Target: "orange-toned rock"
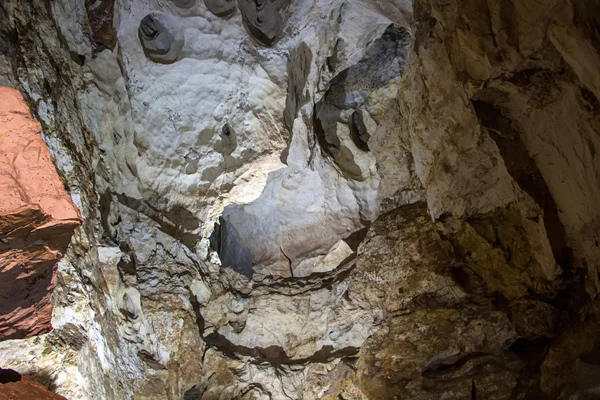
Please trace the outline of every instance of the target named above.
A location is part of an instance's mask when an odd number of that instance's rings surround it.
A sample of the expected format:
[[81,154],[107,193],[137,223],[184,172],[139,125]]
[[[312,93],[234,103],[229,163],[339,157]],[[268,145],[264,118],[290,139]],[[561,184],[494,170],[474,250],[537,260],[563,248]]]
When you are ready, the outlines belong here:
[[22,338],[45,333],[52,328],[50,322],[52,309],[50,295],[54,285],[54,276],[57,263],[65,252],[75,229],[81,222],[81,215],[71,200],[53,164],[48,150],[40,135],[40,125],[32,117],[19,92],[11,88],[0,87],[0,340]]
[[0,400],[23,400],[27,399],[44,400],[66,400],[64,397],[49,391],[41,384],[25,376],[21,376],[18,372],[8,369],[0,369]]

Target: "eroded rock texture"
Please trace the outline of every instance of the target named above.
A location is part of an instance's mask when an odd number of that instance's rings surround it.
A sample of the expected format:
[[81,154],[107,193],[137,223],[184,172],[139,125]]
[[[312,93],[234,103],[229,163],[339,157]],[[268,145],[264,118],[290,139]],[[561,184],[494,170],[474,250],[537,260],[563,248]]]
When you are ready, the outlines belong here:
[[177,22],[174,18],[161,13],[150,13],[140,21],[139,30],[139,38],[146,55],[151,61],[162,63],[171,63],[176,61],[184,44],[184,39]]
[[[450,267],[457,281],[471,295],[486,299],[508,315],[519,338],[510,348],[526,362],[512,391],[503,393],[504,398],[591,398],[597,394],[597,387],[589,381],[598,378],[587,355],[596,345],[587,341],[584,325],[594,329],[597,309],[598,221],[597,208],[592,206],[598,197],[598,160],[596,152],[599,128],[597,72],[598,58],[597,26],[586,2],[544,1],[533,4],[502,2],[461,1],[450,4],[432,1],[414,3],[416,26],[415,42],[407,70],[415,79],[405,81],[402,112],[414,142],[416,172],[426,187],[428,207],[432,216],[439,218],[443,236],[448,239],[461,260]],[[573,348],[568,352],[561,342],[572,339]]]
[[85,7],[89,33],[88,33],[93,42],[95,54],[105,49],[113,50],[116,46],[117,38],[116,30],[113,24],[114,12],[114,4],[115,0],[85,0]]
[[236,0],[205,0],[205,3],[208,10],[217,16],[222,17],[227,17],[231,15],[235,12],[236,8]]
[[261,44],[267,46],[271,46],[280,36],[284,28],[285,20],[281,13],[281,9],[288,4],[291,0],[238,0],[239,7],[242,14],[244,23],[249,33]]
[[0,291],[0,340],[30,337],[48,332],[51,328],[52,305],[49,299],[55,283],[56,265],[65,253],[75,229],[80,223],[80,215],[64,188],[52,162],[47,147],[40,135],[40,124],[33,119],[19,92],[11,88],[0,87]]
[[599,395],[597,323],[600,255],[598,135],[600,131],[597,8],[592,1],[541,0],[536,3],[474,0],[438,1],[321,0],[153,1],[115,1],[108,27],[109,2],[100,2],[102,31],[116,33],[115,47],[100,48],[88,24],[91,3],[73,0],[35,1],[2,4],[2,79],[17,86],[35,108],[48,146],[85,218],[58,269],[51,332],[35,340],[16,340],[0,343],[0,363],[21,373],[47,377],[53,389],[71,399],[587,399]]

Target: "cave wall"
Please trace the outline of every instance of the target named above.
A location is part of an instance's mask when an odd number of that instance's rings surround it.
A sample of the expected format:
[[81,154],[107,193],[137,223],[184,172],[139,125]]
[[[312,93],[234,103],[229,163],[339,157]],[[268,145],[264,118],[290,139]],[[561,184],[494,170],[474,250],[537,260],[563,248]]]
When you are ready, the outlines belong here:
[[59,0],[53,2],[12,0],[1,4],[0,65],[2,83],[20,89],[42,126],[43,138],[84,219],[59,267],[53,299],[53,331],[37,339],[0,342],[0,365],[31,375],[67,398],[164,399],[305,399],[482,398],[489,399],[594,397],[599,382],[596,301],[599,288],[598,163],[598,10],[591,1],[543,0],[534,5],[474,0],[359,1]]
[[[505,390],[493,397],[474,379],[473,392],[486,398],[592,398],[597,394],[595,360],[597,342],[589,340],[586,332],[597,329],[598,231],[597,201],[598,195],[598,75],[597,16],[591,2],[547,1],[528,4],[507,2],[460,1],[453,2],[419,1],[414,3],[415,31],[413,51],[405,73],[415,78],[404,82],[400,110],[411,134],[417,172],[426,189],[428,209],[461,259],[451,269],[461,286],[474,298],[482,297],[507,314],[518,335],[509,349],[525,363],[510,391]],[[565,342],[574,347],[567,352]]]
[[0,214],[0,340],[27,338],[50,331],[52,311],[51,294],[56,282],[56,267],[68,247],[74,232],[81,222],[81,217],[56,171],[47,148],[40,134],[40,125],[32,117],[19,92],[13,88],[0,87],[0,185],[1,189]]

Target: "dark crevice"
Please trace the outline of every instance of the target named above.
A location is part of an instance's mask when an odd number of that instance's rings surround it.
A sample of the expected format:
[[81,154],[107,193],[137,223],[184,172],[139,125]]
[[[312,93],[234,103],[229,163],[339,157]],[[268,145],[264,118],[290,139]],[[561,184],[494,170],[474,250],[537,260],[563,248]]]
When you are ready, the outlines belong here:
[[[295,277],[285,278],[277,276],[268,276],[261,280],[253,280],[252,293],[275,293],[284,295],[293,296],[324,288],[331,288],[334,283],[344,281],[350,274],[356,265],[356,260],[354,256],[349,256],[352,259],[342,264],[332,271],[320,273],[314,273],[307,277]],[[240,292],[232,286],[231,290],[242,297],[248,297],[251,293],[244,292]]]
[[289,267],[290,275],[292,278],[294,277],[294,273],[292,265],[292,260],[285,252],[283,247],[281,245],[279,249],[281,253],[284,257],[285,257],[288,262]]
[[71,60],[80,66],[83,66],[85,63],[85,56],[77,53],[77,52],[70,50],[69,52]]
[[451,363],[446,363],[442,362],[429,364],[423,369],[422,374],[425,377],[432,378],[436,375],[445,375],[448,371],[457,370],[463,366],[469,361],[487,357],[487,355],[483,353],[473,353],[465,356]]
[[192,307],[196,321],[196,325],[198,328],[198,330],[200,337],[204,337],[203,336],[205,329],[205,321],[201,314],[200,309],[200,304],[197,299],[195,295],[192,293],[190,289],[188,289],[189,296]]
[[549,340],[533,341],[523,338],[519,338],[510,346],[509,350],[513,353],[517,355],[524,365],[520,372],[517,384],[513,391],[513,398],[519,398],[526,393],[529,398],[541,398],[542,393],[538,390],[539,384],[541,365],[547,354],[550,342]]
[[[456,263],[451,265],[449,271],[451,279],[467,293],[472,294],[485,296],[487,293],[485,281],[475,272],[465,264],[461,263]],[[461,254],[461,248],[457,247],[455,249],[457,256],[462,257],[467,256]]]
[[[331,124],[326,124],[326,123],[321,116],[324,106],[322,102],[320,102],[315,105],[312,115],[313,115],[313,128],[317,143],[319,144],[319,148],[322,150],[323,154],[332,158],[335,156],[330,148],[339,146],[339,143],[330,143],[327,139],[326,133],[327,129],[331,130]],[[330,118],[336,122],[341,112],[340,110],[336,110],[339,111],[335,113],[335,118]]]
[[115,0],[85,0],[85,11],[87,19],[87,23],[86,30],[92,41],[94,55],[95,55],[106,49],[113,50],[117,42],[117,32],[113,25]]
[[516,73],[507,81],[511,83],[522,88],[527,87],[531,84],[533,77],[537,74],[543,73],[545,70],[541,68],[531,68],[525,69],[520,71]]
[[204,393],[208,388],[207,385],[194,385],[189,389],[185,391],[183,396],[183,400],[202,400]]
[[361,112],[355,111],[352,115],[351,119],[350,130],[350,136],[354,144],[361,150],[366,152],[370,151],[368,144],[370,138],[370,134],[363,120]]
[[12,383],[20,381],[22,379],[21,374],[20,374],[16,371],[9,369],[4,369],[0,368],[0,384]]
[[334,359],[352,356],[358,354],[359,348],[352,347],[348,347],[336,350],[330,345],[324,346],[310,357],[299,359],[294,359],[290,358],[282,347],[273,345],[264,348],[256,347],[252,348],[234,344],[220,334],[214,332],[203,338],[206,344],[213,347],[228,356],[234,359],[238,359],[241,357],[251,357],[251,362],[258,364],[266,362],[276,368],[286,365],[302,365],[308,363],[326,363]]
[[367,235],[369,228],[369,223],[366,227],[359,230],[353,233],[346,238],[345,241],[351,249],[355,252],[356,252],[360,244],[363,242]]
[[582,99],[587,103],[585,107],[588,111],[596,114],[600,113],[600,103],[599,101],[594,94],[594,93],[587,89],[582,87],[580,90],[581,92]]
[[557,206],[544,179],[535,162],[529,155],[528,151],[520,136],[519,132],[513,127],[510,120],[502,115],[502,111],[488,103],[480,101],[473,101],[473,106],[482,125],[496,143],[509,173],[517,183],[521,189],[531,196],[543,211],[543,218],[546,231],[556,262],[565,269],[571,269],[572,263],[572,250],[566,246],[566,235],[564,226],[560,220]]
[[218,253],[223,267],[227,267],[251,279],[254,273],[253,266],[253,258],[250,251],[242,242],[238,231],[234,225],[230,223],[224,218],[220,216],[219,222],[215,224],[214,230],[210,237],[210,248]]
[[122,204],[146,216],[158,224],[163,232],[178,240],[183,244],[192,252],[196,244],[200,240],[200,236],[189,232],[199,226],[199,220],[190,212],[182,208],[174,209],[168,212],[162,212],[154,207],[145,200],[132,198],[121,193],[116,195],[117,200]]
[[142,350],[138,351],[138,356],[145,362],[147,366],[154,370],[158,370],[158,371],[167,369],[166,366],[156,360],[154,356],[147,351],[145,350]]
[[508,312],[509,310],[510,301],[501,293],[497,292],[495,292],[493,298],[492,303],[495,308],[503,311]]
[[112,243],[116,243],[117,242],[116,238],[111,235],[112,230],[113,230],[111,225],[109,222],[109,218],[112,200],[112,195],[108,190],[100,195],[99,200],[99,207],[100,219],[101,225],[103,229],[103,237],[108,241]]
[[47,372],[40,370],[24,375],[45,387],[48,391],[53,392],[57,391],[57,386],[53,378]]
[[119,276],[122,282],[127,282],[128,278],[137,276],[137,267],[135,259],[135,255],[134,251],[130,248],[127,242],[122,241],[118,244],[120,249],[123,254],[119,260],[117,264],[117,268],[119,273]]
[[591,38],[597,49],[600,49],[600,3],[596,0],[573,0],[572,2],[575,8],[575,16],[574,21],[578,26],[582,26],[585,30],[588,36]]

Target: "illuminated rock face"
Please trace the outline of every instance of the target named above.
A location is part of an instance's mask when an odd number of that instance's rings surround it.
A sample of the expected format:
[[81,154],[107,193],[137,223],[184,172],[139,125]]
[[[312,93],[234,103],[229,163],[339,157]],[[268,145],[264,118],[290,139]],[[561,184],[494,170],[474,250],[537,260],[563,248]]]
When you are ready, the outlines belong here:
[[19,92],[11,88],[1,87],[0,92],[0,340],[28,337],[46,332],[51,329],[52,306],[49,298],[55,283],[56,264],[65,253],[75,229],[80,223],[81,217],[57,173],[46,146],[40,135],[40,125],[32,117]]
[[598,393],[600,268],[600,102],[598,5],[592,0],[489,1],[476,0],[242,0],[6,1],[0,3],[0,78],[19,88],[33,109],[55,163],[85,219],[58,266],[51,332],[36,338],[0,342],[0,363],[23,373],[44,372],[60,394],[70,399],[378,399],[584,399]]

